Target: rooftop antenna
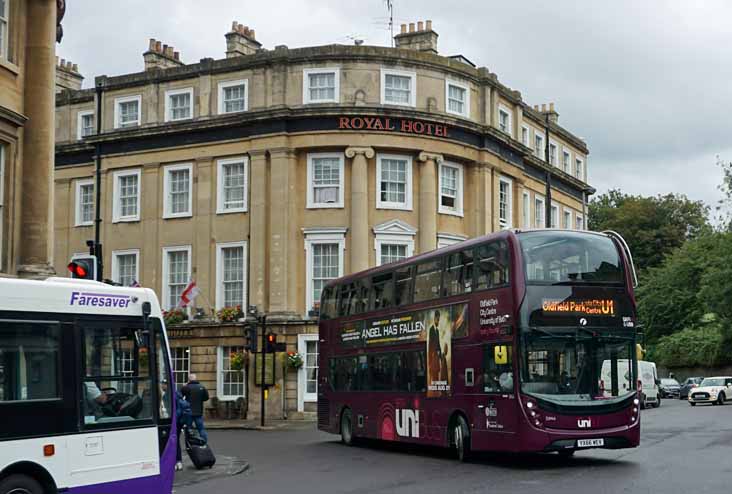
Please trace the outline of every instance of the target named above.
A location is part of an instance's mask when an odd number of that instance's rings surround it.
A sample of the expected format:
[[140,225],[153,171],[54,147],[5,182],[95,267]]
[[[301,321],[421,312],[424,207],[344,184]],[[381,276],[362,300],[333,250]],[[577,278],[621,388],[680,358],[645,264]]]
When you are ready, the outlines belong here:
[[394,41],[393,18],[393,0],[385,0],[386,5],[389,16],[389,28],[391,36],[391,46],[393,49],[394,45]]

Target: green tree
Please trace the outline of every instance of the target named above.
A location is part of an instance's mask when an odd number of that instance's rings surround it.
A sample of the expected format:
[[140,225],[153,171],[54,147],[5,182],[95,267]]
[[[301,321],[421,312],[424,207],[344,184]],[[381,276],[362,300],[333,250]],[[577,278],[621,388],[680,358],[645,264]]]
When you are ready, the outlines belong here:
[[718,155],[717,160],[717,165],[720,166],[722,173],[722,183],[717,186],[718,190],[722,193],[722,197],[718,202],[716,209],[717,213],[717,220],[721,229],[728,231],[732,231],[732,162],[724,162]]
[[672,194],[647,197],[623,194],[620,190],[612,190],[595,198],[589,204],[589,228],[593,230],[614,230],[621,234],[628,243],[637,269],[642,272],[649,268],[660,266],[666,256],[683,245],[686,240],[696,238],[711,229],[708,220],[709,208],[701,201],[692,201],[682,195]]

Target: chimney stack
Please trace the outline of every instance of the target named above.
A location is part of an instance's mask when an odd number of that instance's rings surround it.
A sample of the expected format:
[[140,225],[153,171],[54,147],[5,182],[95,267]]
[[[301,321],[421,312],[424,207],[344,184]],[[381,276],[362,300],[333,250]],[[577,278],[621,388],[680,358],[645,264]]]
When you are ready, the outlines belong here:
[[78,65],[64,59],[59,60],[59,57],[56,57],[56,67],[55,84],[57,93],[66,89],[71,90],[80,90],[82,85],[83,77],[79,72]]
[[183,66],[184,64],[180,59],[180,53],[176,51],[172,45],[163,44],[161,41],[151,38],[149,42],[148,50],[143,53],[144,62],[146,71],[157,68],[164,69]]
[[225,34],[227,51],[226,52],[227,58],[249,55],[256,53],[257,50],[261,48],[261,44],[255,39],[255,31],[247,26],[240,24],[236,21],[233,21],[231,31]]
[[400,33],[394,36],[396,48],[410,49],[437,54],[437,42],[438,34],[432,28],[432,20],[426,20],[417,22],[415,31],[415,23],[409,23],[408,28],[406,24],[401,24]]
[[555,109],[555,104],[552,102],[550,102],[547,110],[547,105],[542,103],[541,108],[541,113],[548,117],[549,121],[554,124],[558,123],[558,113]]

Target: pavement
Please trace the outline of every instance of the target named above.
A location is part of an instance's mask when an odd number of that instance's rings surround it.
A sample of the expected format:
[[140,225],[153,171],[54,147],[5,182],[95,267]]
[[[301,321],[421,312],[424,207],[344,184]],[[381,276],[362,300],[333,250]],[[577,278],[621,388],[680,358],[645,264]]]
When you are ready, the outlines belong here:
[[578,452],[574,458],[564,459],[555,454],[512,455],[503,453],[482,455],[470,463],[459,464],[447,450],[371,442],[355,447],[341,445],[338,437],[317,431],[313,422],[291,421],[285,426],[264,430],[211,430],[210,441],[219,458],[231,458],[250,465],[238,475],[216,475],[192,484],[176,482],[176,494],[191,494],[228,492],[321,494],[336,493],[360,494],[381,493],[447,494],[457,493],[508,492],[512,494],[581,493],[683,493],[732,492],[732,403],[725,406],[690,406],[684,401],[663,399],[661,408],[644,410],[642,414],[642,440],[640,448],[621,450],[588,450]]

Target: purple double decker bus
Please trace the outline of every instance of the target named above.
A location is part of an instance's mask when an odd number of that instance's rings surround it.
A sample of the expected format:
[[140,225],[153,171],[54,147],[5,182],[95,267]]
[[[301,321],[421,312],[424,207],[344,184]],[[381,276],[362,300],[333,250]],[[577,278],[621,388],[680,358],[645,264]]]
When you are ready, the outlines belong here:
[[112,286],[94,281],[65,278],[51,278],[45,281],[0,279],[0,464],[0,494],[53,494],[60,492],[75,494],[171,494],[176,451],[174,383],[170,364],[168,343],[158,300],[151,289]]
[[475,451],[557,452],[567,457],[584,448],[636,448],[640,439],[639,391],[636,375],[636,333],[635,274],[628,245],[617,233],[561,230],[515,230],[495,233],[334,280],[323,289],[321,300],[318,393],[318,428],[339,435],[347,445],[364,438],[452,447],[461,461]]

